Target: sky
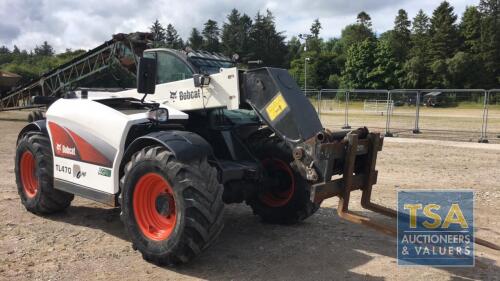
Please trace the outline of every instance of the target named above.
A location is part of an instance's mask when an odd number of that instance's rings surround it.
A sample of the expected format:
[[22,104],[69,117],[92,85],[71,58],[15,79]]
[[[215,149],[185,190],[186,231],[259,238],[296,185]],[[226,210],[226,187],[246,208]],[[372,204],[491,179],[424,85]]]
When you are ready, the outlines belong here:
[[[284,31],[287,38],[302,33],[309,33],[309,29],[314,19],[319,18],[323,28],[319,36],[325,38],[338,37],[345,25],[355,22],[357,14],[364,9],[371,17],[374,31],[379,34],[392,28],[398,9],[404,8],[412,19],[420,8],[430,16],[441,1],[435,0],[289,0],[285,1],[269,0],[233,1],[227,0],[191,0],[187,1],[130,0],[0,0],[0,44],[12,48],[14,44],[23,49],[31,49],[47,40],[59,53],[67,48],[76,49],[90,49],[111,38],[113,34],[123,32],[147,31],[156,18],[165,26],[171,22],[184,40],[188,38],[191,28],[196,27],[201,30],[204,22],[209,18],[218,21],[220,27],[233,7],[253,17],[259,11],[271,10],[276,18],[277,30]],[[450,0],[451,5],[455,7],[455,13],[460,17],[467,6],[477,5],[480,0]]]

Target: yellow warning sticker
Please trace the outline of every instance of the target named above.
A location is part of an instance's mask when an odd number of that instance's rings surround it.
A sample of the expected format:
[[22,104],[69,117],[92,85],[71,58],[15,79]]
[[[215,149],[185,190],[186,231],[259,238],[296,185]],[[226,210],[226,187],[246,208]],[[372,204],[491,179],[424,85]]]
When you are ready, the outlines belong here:
[[269,104],[266,108],[267,115],[269,116],[270,120],[270,121],[274,121],[288,106],[280,91],[276,96]]

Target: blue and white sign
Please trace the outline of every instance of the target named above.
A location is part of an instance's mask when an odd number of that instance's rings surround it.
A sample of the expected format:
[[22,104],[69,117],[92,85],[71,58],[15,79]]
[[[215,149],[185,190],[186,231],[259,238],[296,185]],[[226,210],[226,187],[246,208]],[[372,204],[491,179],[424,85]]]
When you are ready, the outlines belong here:
[[398,191],[398,241],[397,248],[398,265],[456,266],[474,266],[474,260],[473,201],[474,195],[472,191],[453,191]]

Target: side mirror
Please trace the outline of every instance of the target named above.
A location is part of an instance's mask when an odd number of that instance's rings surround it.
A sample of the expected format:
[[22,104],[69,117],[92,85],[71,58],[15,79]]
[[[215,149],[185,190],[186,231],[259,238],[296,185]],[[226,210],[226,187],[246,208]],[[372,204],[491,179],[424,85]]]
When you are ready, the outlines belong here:
[[156,82],[156,59],[152,58],[148,58],[142,57],[139,61],[137,72],[137,92],[145,94],[154,94],[155,90]]
[[195,74],[193,75],[194,85],[196,87],[206,87],[210,84],[210,80],[211,80],[210,76],[201,74]]

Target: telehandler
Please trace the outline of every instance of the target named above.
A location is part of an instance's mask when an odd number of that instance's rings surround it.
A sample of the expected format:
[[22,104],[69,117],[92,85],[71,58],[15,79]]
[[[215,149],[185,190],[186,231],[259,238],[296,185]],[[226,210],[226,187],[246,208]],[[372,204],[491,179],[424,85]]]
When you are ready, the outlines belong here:
[[311,103],[285,69],[265,68],[238,70],[227,57],[203,52],[184,53],[168,49],[145,50],[137,71],[137,88],[120,92],[95,92],[86,89],[61,98],[35,97],[34,103],[48,105],[44,119],[30,123],[19,132],[15,162],[16,180],[21,201],[28,211],[38,214],[49,214],[66,209],[76,195],[121,208],[121,218],[135,248],[139,250],[145,259],[156,264],[176,264],[188,262],[211,244],[222,230],[224,204],[245,202],[266,222],[288,224],[299,222],[314,214],[324,199],[334,196],[340,196],[338,211],[341,217],[393,234],[394,230],[375,224],[367,218],[348,211],[349,195],[352,190],[362,189],[362,206],[395,217],[395,212],[370,202],[371,190],[377,179],[376,159],[383,140],[378,133],[369,133],[366,127],[351,131],[331,132],[324,129]]

